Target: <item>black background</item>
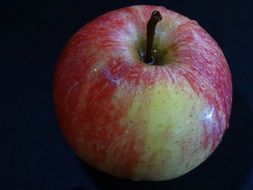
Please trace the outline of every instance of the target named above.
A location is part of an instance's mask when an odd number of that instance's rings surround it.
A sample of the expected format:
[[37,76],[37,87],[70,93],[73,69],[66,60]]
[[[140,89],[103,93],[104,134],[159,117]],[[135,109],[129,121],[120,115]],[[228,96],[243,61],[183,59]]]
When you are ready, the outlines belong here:
[[[0,2],[0,45],[1,49],[0,66],[0,154],[0,189],[68,189],[72,190],[97,189],[196,189],[240,189],[244,190],[253,189],[253,126],[252,117],[253,101],[252,74],[253,64],[252,60],[253,52],[253,1],[249,0],[192,1],[186,0],[149,1],[113,2],[92,0],[91,2],[84,1],[13,1]],[[211,157],[203,164],[191,172],[179,178],[163,182],[137,182],[115,178],[98,171],[81,162],[72,151],[62,136],[58,127],[54,110],[52,95],[52,82],[54,69],[58,56],[68,39],[84,24],[107,11],[133,4],[153,4],[162,5],[198,21],[216,40],[222,48],[227,59],[233,76],[233,106],[230,129],[226,133],[221,144]]]

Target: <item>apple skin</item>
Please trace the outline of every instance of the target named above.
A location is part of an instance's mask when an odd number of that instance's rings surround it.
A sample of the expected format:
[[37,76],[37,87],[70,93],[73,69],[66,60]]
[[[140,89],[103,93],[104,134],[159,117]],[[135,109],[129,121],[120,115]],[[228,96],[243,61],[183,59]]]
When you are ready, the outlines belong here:
[[[229,126],[229,122],[232,100],[232,84],[230,71],[223,53],[213,38],[195,21],[160,6],[140,5],[119,9],[105,14],[88,23],[75,34],[67,44],[60,56],[57,64],[54,79],[54,100],[59,123],[65,137],[78,156],[87,163],[101,170],[114,176],[139,180],[167,180],[183,175],[199,165],[213,152],[221,141],[225,131]],[[153,10],[159,10],[163,18],[157,25],[154,43],[154,49],[155,65],[149,65],[141,61],[140,55],[145,48],[146,25]]]

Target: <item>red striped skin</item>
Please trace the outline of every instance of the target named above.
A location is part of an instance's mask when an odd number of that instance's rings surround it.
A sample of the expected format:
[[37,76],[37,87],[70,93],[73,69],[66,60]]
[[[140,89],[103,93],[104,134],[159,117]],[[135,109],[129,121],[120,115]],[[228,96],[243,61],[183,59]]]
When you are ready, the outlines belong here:
[[[129,7],[108,13],[87,24],[76,33],[67,44],[60,57],[57,64],[54,81],[54,99],[59,123],[64,135],[78,155],[88,163],[114,175],[122,177],[130,177],[138,163],[145,143],[145,131],[135,127],[131,127],[132,123],[124,119],[134,100],[136,88],[150,89],[159,82],[181,85],[180,79],[186,79],[197,94],[205,99],[214,109],[214,116],[221,122],[215,123],[203,120],[203,129],[207,125],[213,125],[212,131],[205,130],[201,142],[203,147],[211,146],[213,150],[217,147],[228,125],[231,111],[232,93],[231,75],[225,57],[216,42],[195,22],[162,7],[147,6]],[[145,34],[145,27],[151,13],[155,9],[160,11],[163,16],[163,20],[158,26],[156,35],[165,29],[170,21],[177,21],[181,24],[175,24],[167,35],[161,39],[162,47],[168,48],[172,60],[170,64],[149,66],[143,63],[138,56],[140,40]],[[223,127],[222,120],[219,116],[220,112],[224,113],[227,126]],[[117,92],[119,88],[124,89],[124,94],[118,97]],[[129,140],[121,141],[122,137]],[[111,159],[107,160],[109,153]]]

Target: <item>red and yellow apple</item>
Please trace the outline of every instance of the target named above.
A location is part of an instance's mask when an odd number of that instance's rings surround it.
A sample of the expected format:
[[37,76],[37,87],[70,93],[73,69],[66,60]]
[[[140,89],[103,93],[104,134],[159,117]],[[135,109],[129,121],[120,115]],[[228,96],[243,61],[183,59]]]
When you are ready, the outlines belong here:
[[[183,175],[202,163],[215,149],[221,141],[225,131],[229,126],[232,97],[231,75],[224,54],[215,41],[197,22],[163,7],[142,5],[127,7],[107,13],[88,23],[75,34],[66,45],[57,63],[54,81],[54,97],[59,123],[64,135],[78,156],[87,163],[109,174],[120,177],[143,180],[167,180]],[[146,42],[147,24],[154,9],[162,15],[162,20],[157,24],[153,41],[152,56],[152,63],[144,61]]]

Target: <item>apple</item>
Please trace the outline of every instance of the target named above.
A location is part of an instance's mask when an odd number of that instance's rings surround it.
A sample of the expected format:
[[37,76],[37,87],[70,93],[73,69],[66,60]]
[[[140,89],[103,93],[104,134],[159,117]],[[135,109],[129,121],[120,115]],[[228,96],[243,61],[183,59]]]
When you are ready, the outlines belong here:
[[87,163],[101,170],[114,176],[139,180],[165,180],[175,178],[188,172],[203,162],[216,149],[229,125],[232,100],[232,89],[231,74],[227,62],[221,49],[215,41],[197,22],[161,6],[139,5],[124,8],[109,12],[88,23],[77,32],[69,41],[60,56],[57,64],[54,79],[54,100],[60,127],[70,145],[79,157]]

